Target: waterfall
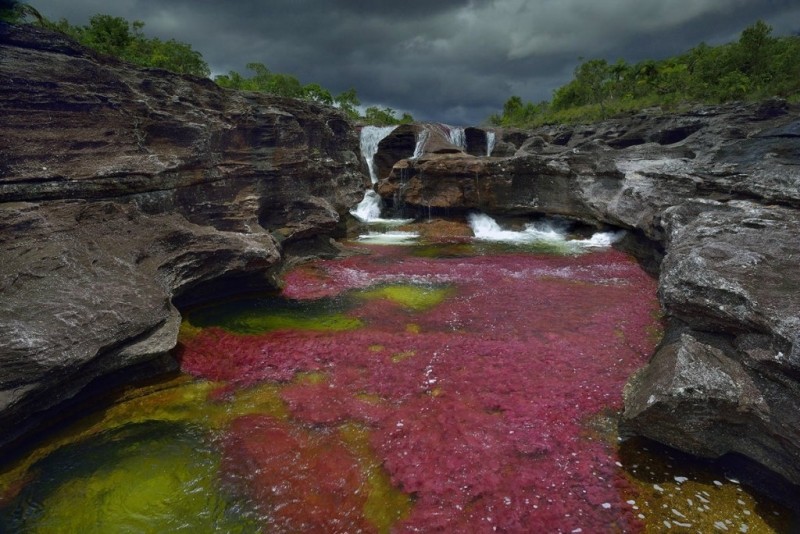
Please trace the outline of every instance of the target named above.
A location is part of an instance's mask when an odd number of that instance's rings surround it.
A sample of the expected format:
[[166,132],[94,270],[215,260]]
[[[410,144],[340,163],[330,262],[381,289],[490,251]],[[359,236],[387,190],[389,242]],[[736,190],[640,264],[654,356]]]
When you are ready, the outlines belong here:
[[413,155],[410,159],[415,160],[422,156],[424,152],[424,147],[430,134],[429,130],[425,129],[419,133]]
[[[367,165],[372,185],[377,183],[378,179],[374,166],[374,157],[377,152],[380,141],[392,132],[397,126],[380,127],[372,126],[366,126],[362,128],[360,136],[360,148]],[[379,219],[381,212],[381,200],[378,194],[371,189],[366,191],[363,200],[350,213],[362,222],[367,222]]]
[[456,146],[463,150],[466,148],[466,141],[464,128],[460,127],[449,127],[448,137],[451,143]]
[[486,139],[487,147],[486,156],[490,157],[495,145],[496,133],[493,131],[486,131]]
[[367,190],[363,199],[353,211],[350,213],[360,220],[366,222],[379,219],[381,214],[381,200],[379,195],[373,190]]
[[373,126],[364,126],[361,131],[360,138],[360,146],[361,152],[368,166],[371,183],[375,184],[378,180],[374,167],[374,157],[377,152],[380,141],[390,134],[398,126],[392,126],[381,127]]

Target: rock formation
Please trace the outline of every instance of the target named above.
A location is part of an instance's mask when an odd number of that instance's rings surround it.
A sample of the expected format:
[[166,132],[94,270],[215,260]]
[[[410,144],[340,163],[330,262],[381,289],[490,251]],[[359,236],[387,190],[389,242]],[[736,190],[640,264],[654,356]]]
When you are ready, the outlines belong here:
[[[0,446],[8,445],[42,423],[51,407],[64,404],[99,381],[105,384],[168,368],[180,318],[174,303],[270,285],[270,271],[288,256],[319,250],[340,230],[342,217],[360,200],[365,182],[354,128],[339,112],[310,103],[224,90],[205,80],[135,67],[94,54],[60,35],[0,24],[0,250]],[[452,145],[444,128],[402,126],[382,143],[376,158],[383,199],[426,213],[433,207],[459,211],[480,210],[495,215],[561,215],[589,223],[627,228],[660,262],[660,295],[668,321],[666,337],[649,364],[629,381],[623,422],[625,429],[703,456],[745,455],[800,485],[800,201],[800,122],[796,107],[778,101],[757,105],[733,105],[668,114],[650,111],[589,126],[544,127],[535,131],[497,130],[492,158],[481,154],[488,132],[476,128],[464,130],[464,148]],[[423,130],[429,136],[420,157],[411,159]]]
[[171,366],[167,352],[174,347],[180,319],[175,300],[208,297],[235,283],[238,290],[270,286],[269,268],[277,266],[285,255],[327,246],[342,217],[363,195],[364,179],[354,127],[338,112],[312,103],[221,89],[208,80],[178,75],[155,69],[142,69],[96,54],[60,35],[32,28],[1,25],[0,30],[0,139],[0,398],[0,447],[25,434],[47,417],[48,408],[66,402],[95,382],[111,383]]
[[376,188],[386,202],[425,213],[430,207],[459,211],[480,210],[496,216],[560,215],[595,225],[612,225],[630,230],[660,261],[659,293],[668,322],[665,339],[647,367],[633,377],[627,387],[623,423],[625,432],[640,434],[704,457],[741,454],[775,471],[794,484],[800,484],[800,241],[800,119],[797,106],[773,100],[762,104],[703,107],[672,115],[650,111],[593,125],[546,127],[533,131],[498,131],[497,157],[476,157],[466,154],[425,154],[414,160],[400,160]]

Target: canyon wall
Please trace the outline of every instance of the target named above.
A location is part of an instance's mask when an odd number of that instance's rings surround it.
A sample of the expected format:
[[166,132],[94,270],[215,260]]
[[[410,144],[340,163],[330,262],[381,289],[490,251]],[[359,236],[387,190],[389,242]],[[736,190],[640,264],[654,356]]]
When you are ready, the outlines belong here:
[[180,320],[175,301],[206,298],[229,291],[271,287],[270,269],[279,266],[286,256],[335,250],[330,238],[342,230],[342,217],[362,197],[365,182],[355,129],[340,112],[314,103],[222,89],[210,81],[154,69],[141,69],[89,51],[61,35],[29,27],[1,25],[0,34],[0,252],[0,445],[8,444],[48,419],[48,408],[64,404],[93,385],[111,386],[175,366],[167,352],[175,346]]

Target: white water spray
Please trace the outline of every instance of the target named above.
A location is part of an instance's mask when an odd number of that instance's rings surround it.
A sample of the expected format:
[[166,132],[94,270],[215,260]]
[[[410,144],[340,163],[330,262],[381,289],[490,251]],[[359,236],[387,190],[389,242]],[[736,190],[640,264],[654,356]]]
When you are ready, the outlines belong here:
[[[360,136],[360,148],[367,165],[372,185],[377,184],[378,178],[374,166],[374,157],[377,152],[380,141],[392,132],[397,126],[380,127],[372,126],[366,126],[362,128]],[[371,189],[366,191],[363,199],[350,213],[362,222],[370,222],[380,218],[381,208],[381,200],[378,194]]]
[[416,144],[411,160],[415,160],[422,156],[424,152],[424,147],[427,141],[430,134],[429,130],[425,129],[418,134]]
[[379,143],[393,131],[398,126],[393,126],[380,127],[372,126],[364,126],[361,131],[360,138],[360,146],[361,152],[368,166],[371,183],[375,184],[378,180],[374,167],[374,157],[377,152]]
[[594,248],[606,248],[624,236],[624,231],[612,232],[603,232],[595,233],[590,239],[569,239],[566,231],[549,221],[528,224],[522,231],[505,230],[492,218],[485,214],[477,213],[469,215],[468,220],[476,239],[481,241],[502,242],[516,244],[543,244],[563,247],[567,250],[576,252],[582,250]]
[[496,133],[493,131],[486,131],[486,140],[487,144],[486,151],[486,156],[489,157],[494,149],[496,137]]
[[465,132],[464,128],[460,127],[448,127],[449,129],[448,135],[450,143],[458,147],[463,150],[466,148],[466,143]]

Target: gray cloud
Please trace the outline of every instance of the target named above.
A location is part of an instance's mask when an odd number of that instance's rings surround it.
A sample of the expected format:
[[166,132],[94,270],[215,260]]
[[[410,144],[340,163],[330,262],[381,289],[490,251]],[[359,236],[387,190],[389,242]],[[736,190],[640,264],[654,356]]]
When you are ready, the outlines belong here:
[[122,0],[111,3],[101,0],[30,0],[48,18],[66,18],[74,24],[85,24],[92,14],[103,13],[144,21],[146,34],[185,41],[201,52],[216,75],[233,69],[243,73],[248,62],[262,62],[275,72],[292,73],[305,83],[315,81],[337,93],[355,86],[364,105],[380,105],[411,113],[418,119],[437,120],[454,124],[478,124],[500,108],[512,93],[533,101],[549,99],[554,89],[568,80],[579,58],[623,58],[632,62],[651,57],[659,58],[684,51],[702,41],[715,44],[736,39],[741,30],[761,18],[773,26],[777,35],[800,32],[800,7],[796,0],[472,0],[407,0],[403,2],[377,2],[373,0],[286,0],[221,2],[208,0]]

